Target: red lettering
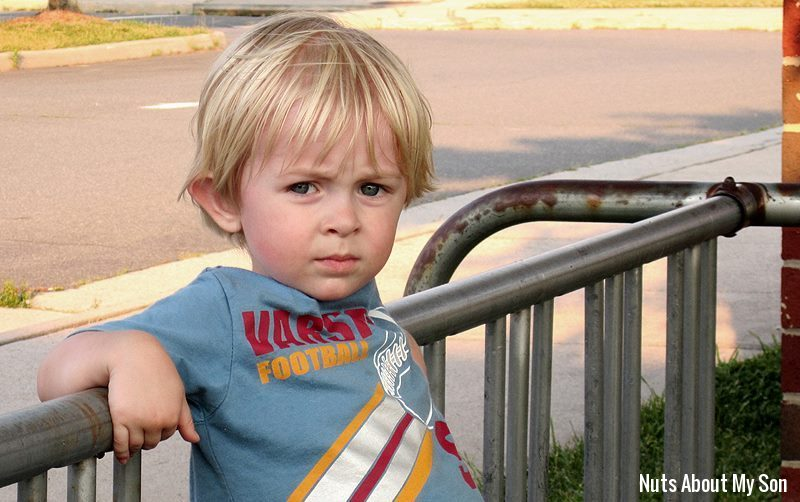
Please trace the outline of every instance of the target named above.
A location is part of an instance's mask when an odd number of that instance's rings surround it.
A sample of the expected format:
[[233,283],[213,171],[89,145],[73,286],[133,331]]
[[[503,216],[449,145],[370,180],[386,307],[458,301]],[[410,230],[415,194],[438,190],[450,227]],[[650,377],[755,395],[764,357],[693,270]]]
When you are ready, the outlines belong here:
[[349,315],[362,339],[365,339],[373,335],[369,325],[374,323],[367,315],[367,310],[363,308],[358,308],[356,309],[345,310],[345,314]]
[[323,322],[321,318],[310,315],[302,315],[298,317],[297,324],[297,333],[299,338],[309,344],[327,343],[327,341],[322,337],[321,332],[323,328]]
[[256,356],[259,356],[270,353],[275,349],[268,340],[269,312],[261,310],[258,328],[258,336],[256,336],[255,313],[251,311],[242,312],[245,335],[253,350]]
[[282,349],[286,349],[291,345],[305,345],[295,338],[289,323],[289,312],[281,310],[275,310],[273,313],[273,337],[275,345]]
[[460,464],[459,467],[462,476],[469,487],[476,490],[476,484],[469,471],[466,469],[454,443],[450,438],[452,435],[446,423],[442,421],[437,421],[434,426],[436,438],[439,443],[444,450],[458,459]]
[[351,328],[346,323],[339,321],[335,321],[331,318],[339,315],[339,312],[334,312],[330,313],[322,314],[325,330],[332,334],[337,333],[341,336],[330,336],[329,339],[336,341],[351,341],[356,339]]

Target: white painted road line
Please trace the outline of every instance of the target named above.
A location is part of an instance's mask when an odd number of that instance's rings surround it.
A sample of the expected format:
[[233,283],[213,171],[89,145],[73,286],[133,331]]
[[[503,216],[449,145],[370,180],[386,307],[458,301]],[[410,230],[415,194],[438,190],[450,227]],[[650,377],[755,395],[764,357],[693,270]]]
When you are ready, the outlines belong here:
[[196,108],[198,106],[198,102],[175,102],[173,103],[162,103],[151,105],[147,105],[139,108],[143,109],[166,110],[177,109]]

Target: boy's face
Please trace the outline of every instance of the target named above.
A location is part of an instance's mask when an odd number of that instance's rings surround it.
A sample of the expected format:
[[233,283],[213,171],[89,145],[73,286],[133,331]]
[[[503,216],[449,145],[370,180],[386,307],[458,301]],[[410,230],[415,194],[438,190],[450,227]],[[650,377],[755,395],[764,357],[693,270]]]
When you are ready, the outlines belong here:
[[[348,296],[367,284],[384,266],[391,252],[400,213],[405,204],[407,185],[398,166],[393,142],[387,124],[376,127],[376,166],[370,157],[365,131],[350,131],[321,159],[324,142],[315,142],[298,151],[286,133],[282,132],[269,156],[254,155],[244,172],[238,216],[255,271],[301,291],[319,300],[333,300]],[[353,147],[348,149],[352,133],[356,135]]]

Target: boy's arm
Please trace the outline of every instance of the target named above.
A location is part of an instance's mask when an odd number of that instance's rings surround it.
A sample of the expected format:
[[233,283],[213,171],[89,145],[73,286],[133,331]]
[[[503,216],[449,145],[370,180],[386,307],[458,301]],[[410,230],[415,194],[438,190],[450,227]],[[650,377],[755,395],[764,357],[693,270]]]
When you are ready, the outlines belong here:
[[39,369],[37,382],[39,398],[43,401],[96,387],[109,387],[109,405],[112,418],[115,456],[124,464],[139,449],[149,449],[178,430],[184,439],[191,442],[199,441],[184,393],[183,383],[172,361],[160,344],[153,336],[141,331],[95,332],[89,331],[69,337],[56,347],[45,359]]

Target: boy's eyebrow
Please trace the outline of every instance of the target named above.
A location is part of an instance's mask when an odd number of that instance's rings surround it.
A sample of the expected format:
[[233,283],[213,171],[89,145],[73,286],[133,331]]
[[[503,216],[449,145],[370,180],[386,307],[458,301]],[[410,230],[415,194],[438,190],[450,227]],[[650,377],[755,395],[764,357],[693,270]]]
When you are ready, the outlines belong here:
[[[279,171],[278,176],[326,179],[338,178],[342,170],[347,168],[340,168],[335,170],[322,168],[315,166],[296,165],[287,166]],[[397,172],[388,172],[380,170],[371,165],[369,172],[359,176],[360,179],[400,179],[405,178],[403,174],[398,168]]]

